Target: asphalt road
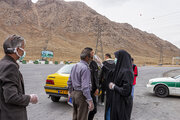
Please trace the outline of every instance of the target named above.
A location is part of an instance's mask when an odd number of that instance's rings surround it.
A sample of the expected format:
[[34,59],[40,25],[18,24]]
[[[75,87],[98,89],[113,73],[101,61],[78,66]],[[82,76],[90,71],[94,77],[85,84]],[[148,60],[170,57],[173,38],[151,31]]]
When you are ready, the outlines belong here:
[[[154,95],[149,93],[146,88],[146,85],[149,79],[157,77],[162,77],[164,73],[166,73],[173,70],[180,69],[180,67],[150,67],[144,66],[146,67],[139,67],[139,75],[137,79],[137,84],[135,88],[135,93],[133,110],[132,115],[132,120],[180,120],[180,113],[179,115],[180,109],[180,97],[174,96],[170,96],[166,98],[159,98]],[[28,115],[29,120],[72,120],[72,107],[70,106],[66,103],[67,99],[64,98],[59,101],[61,102],[56,103],[52,102],[45,93],[44,88],[45,82],[47,75],[54,73],[62,66],[60,65],[38,65],[28,64],[26,65],[21,65],[21,69],[20,69],[24,77],[25,83],[26,94],[31,94],[33,93],[38,94],[39,98],[39,103],[35,105],[31,104],[27,107]],[[104,106],[102,106],[98,105],[98,111],[95,117],[95,120],[104,120]],[[176,70],[173,72],[177,74]]]

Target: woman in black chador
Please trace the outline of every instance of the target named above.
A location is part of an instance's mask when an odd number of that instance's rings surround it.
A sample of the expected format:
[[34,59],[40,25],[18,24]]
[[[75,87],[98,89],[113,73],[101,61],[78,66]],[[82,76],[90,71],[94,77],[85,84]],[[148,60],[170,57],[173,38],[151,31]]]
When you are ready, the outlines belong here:
[[116,67],[114,73],[114,82],[109,84],[109,88],[112,90],[113,90],[112,100],[112,104],[110,109],[111,113],[110,118],[111,116],[111,120],[130,120],[131,114],[132,109],[133,101],[131,94],[133,82],[133,70],[132,66],[131,57],[129,53],[123,50],[120,50],[114,53],[117,61],[116,63]]

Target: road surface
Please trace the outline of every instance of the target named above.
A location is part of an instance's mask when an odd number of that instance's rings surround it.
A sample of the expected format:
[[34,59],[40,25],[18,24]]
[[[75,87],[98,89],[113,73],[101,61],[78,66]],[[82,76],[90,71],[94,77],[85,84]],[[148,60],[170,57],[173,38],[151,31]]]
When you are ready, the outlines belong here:
[[[149,79],[157,77],[162,77],[164,73],[168,75],[168,71],[173,72],[174,72],[173,76],[175,74],[180,74],[180,67],[153,67],[146,66],[142,67],[139,67],[139,75],[137,79],[137,84],[135,87],[135,91],[134,104],[132,114],[132,120],[180,120],[180,97],[174,96],[170,96],[166,98],[159,98],[154,95],[149,93],[146,88],[146,85]],[[72,120],[72,107],[70,106],[66,103],[67,99],[64,98],[59,101],[61,102],[56,103],[52,102],[45,93],[44,88],[45,82],[47,75],[54,73],[63,65],[40,65],[28,64],[26,65],[20,65],[21,69],[20,69],[24,77],[26,94],[31,94],[33,93],[38,94],[39,98],[39,103],[35,105],[31,104],[27,107],[28,115],[29,120]],[[96,115],[94,120],[104,120],[104,106],[102,106],[98,105],[98,111]],[[172,70],[177,70],[177,73],[176,71]]]

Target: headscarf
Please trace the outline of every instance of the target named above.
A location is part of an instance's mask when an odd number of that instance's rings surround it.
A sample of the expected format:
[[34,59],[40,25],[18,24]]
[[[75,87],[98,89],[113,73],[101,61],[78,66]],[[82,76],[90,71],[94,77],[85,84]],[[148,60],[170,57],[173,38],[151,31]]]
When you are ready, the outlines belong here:
[[[124,72],[131,72],[133,75],[133,71],[131,58],[130,54],[124,50],[118,50],[120,51],[116,51],[114,54],[117,59],[117,61],[114,73],[114,82],[115,84],[117,80],[120,84],[122,83],[122,79],[120,79],[122,76]],[[131,81],[130,83],[132,83]]]

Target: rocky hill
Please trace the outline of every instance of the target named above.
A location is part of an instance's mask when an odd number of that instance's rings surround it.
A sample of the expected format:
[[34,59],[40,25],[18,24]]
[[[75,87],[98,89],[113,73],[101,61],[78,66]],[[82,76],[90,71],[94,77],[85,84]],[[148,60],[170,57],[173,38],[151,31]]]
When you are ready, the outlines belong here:
[[[54,51],[54,56],[53,60],[78,60],[80,52],[84,47],[89,46],[95,48],[96,44],[97,34],[97,21],[99,21],[99,24],[102,28],[102,39],[105,53],[107,52],[112,53],[116,50],[120,49],[124,49],[131,53],[132,56],[135,57],[137,63],[157,63],[159,59],[160,53],[160,49],[163,48],[163,55],[165,62],[170,63],[173,56],[179,56],[180,50],[176,46],[166,41],[159,38],[153,34],[148,33],[140,30],[126,23],[118,23],[111,21],[106,17],[101,15],[92,9],[82,2],[66,2],[62,0],[40,0],[35,4],[30,1],[32,0],[0,0],[0,37],[1,35],[0,44],[2,45],[4,40],[8,35],[13,34],[17,34],[23,36],[26,40],[27,44],[26,48],[27,54],[26,60],[27,59],[35,60],[40,58],[41,50],[47,49],[48,50]],[[3,51],[1,47],[0,56],[3,57]]]

